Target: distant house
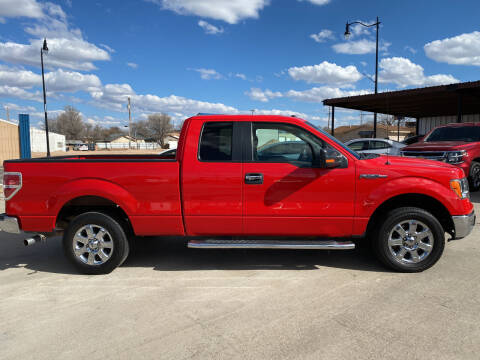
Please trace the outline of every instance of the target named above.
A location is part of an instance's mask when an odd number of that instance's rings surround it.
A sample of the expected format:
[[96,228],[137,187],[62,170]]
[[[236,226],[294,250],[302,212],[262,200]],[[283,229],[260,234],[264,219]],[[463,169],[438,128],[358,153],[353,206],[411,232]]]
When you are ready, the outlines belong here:
[[112,143],[120,143],[125,144],[132,143],[145,143],[145,140],[141,139],[136,139],[127,135],[123,135],[110,141]]
[[171,149],[175,149],[177,148],[180,135],[181,134],[177,132],[173,132],[168,134],[167,135],[164,139],[164,144],[168,145],[168,148]]

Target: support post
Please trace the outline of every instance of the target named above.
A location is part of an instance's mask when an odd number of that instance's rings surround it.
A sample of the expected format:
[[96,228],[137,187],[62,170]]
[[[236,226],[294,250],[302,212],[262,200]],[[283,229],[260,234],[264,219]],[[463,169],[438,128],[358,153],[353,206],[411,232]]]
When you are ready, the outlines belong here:
[[336,107],[332,106],[332,115],[331,128],[331,132],[332,136],[334,136],[335,124],[335,108]]
[[29,114],[19,114],[19,127],[20,157],[23,159],[27,159],[31,158],[31,144],[30,135]]
[[420,118],[416,118],[416,135],[419,135],[420,122]]
[[[375,94],[379,93],[378,92],[378,67],[379,47],[379,19],[377,15],[376,28],[376,57],[375,78]],[[374,138],[378,137],[377,136],[377,114],[375,111],[374,116],[374,130],[373,128],[374,134]]]
[[457,112],[457,123],[461,123],[462,121],[462,101],[463,103],[462,94],[460,93],[458,93],[458,97]]

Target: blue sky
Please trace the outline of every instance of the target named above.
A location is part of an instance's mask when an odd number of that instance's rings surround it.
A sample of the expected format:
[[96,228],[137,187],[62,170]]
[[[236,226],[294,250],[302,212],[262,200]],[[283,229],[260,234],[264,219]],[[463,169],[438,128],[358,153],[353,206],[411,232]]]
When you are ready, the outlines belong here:
[[[373,92],[373,83],[367,76],[373,76],[375,63],[374,30],[353,26],[351,39],[345,40],[343,36],[346,21],[374,22],[377,15],[382,23],[380,30],[380,91],[419,87],[480,79],[480,3],[476,0],[466,0],[454,3],[450,0],[423,1],[279,0],[157,0],[119,1],[61,0],[48,2],[36,0],[0,0],[0,118],[6,118],[4,106],[9,106],[11,119],[16,119],[19,112],[31,114],[33,124],[37,124],[43,119],[39,51],[43,37],[47,37],[50,50],[45,58],[49,116],[56,116],[65,105],[73,105],[80,110],[86,121],[107,126],[127,124],[126,97],[131,96],[134,119],[143,119],[151,112],[167,112],[177,121],[200,112],[243,113],[255,108],[257,113],[296,114],[325,126],[328,109],[321,104],[325,98]],[[359,114],[352,112],[339,112],[339,124],[359,122]]]

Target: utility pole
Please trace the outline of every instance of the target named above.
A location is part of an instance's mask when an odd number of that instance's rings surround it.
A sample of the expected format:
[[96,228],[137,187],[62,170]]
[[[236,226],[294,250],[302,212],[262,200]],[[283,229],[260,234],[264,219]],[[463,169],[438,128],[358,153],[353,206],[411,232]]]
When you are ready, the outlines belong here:
[[6,108],[6,118],[8,122],[10,120],[9,115],[9,107],[8,106],[4,107]]
[[129,96],[128,98],[128,104],[129,120],[129,150],[131,146],[131,100]]

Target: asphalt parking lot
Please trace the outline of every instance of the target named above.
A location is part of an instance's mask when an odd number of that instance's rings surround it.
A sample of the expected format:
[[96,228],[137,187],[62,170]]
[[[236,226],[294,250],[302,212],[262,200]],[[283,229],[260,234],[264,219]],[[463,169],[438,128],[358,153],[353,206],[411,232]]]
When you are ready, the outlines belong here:
[[[122,359],[224,359],[228,358],[255,359],[478,359],[480,350],[480,225],[467,239],[448,243],[443,257],[435,267],[421,274],[400,274],[387,271],[366,251],[323,252],[319,251],[264,251],[190,250],[177,240],[143,239],[123,266],[108,276],[86,276],[76,274],[63,256],[59,238],[26,249],[21,242],[22,236],[0,233],[0,359],[51,359],[55,358]],[[480,193],[472,197],[480,215]]]

